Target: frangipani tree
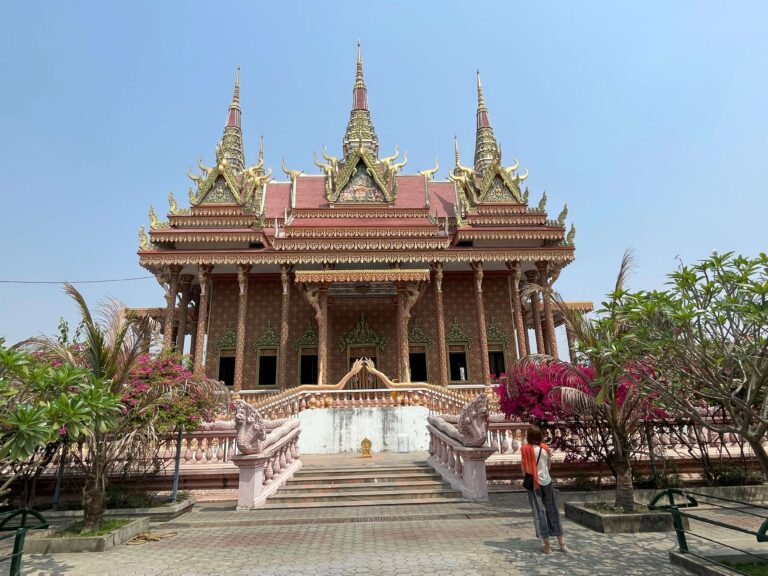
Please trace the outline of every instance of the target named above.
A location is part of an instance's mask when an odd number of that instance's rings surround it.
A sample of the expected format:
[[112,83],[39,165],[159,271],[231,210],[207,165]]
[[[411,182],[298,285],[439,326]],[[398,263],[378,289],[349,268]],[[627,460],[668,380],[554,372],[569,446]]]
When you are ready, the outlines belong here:
[[642,373],[642,385],[647,392],[658,396],[664,404],[702,426],[717,433],[734,433],[741,436],[750,446],[761,466],[764,477],[768,480],[768,454],[763,444],[768,430],[768,255],[763,253],[752,259],[729,252],[724,254],[713,253],[709,258],[689,266],[681,265],[679,270],[669,275],[669,289],[665,291],[641,292],[625,296],[618,311],[625,322],[634,326],[635,336],[630,344],[650,368]]

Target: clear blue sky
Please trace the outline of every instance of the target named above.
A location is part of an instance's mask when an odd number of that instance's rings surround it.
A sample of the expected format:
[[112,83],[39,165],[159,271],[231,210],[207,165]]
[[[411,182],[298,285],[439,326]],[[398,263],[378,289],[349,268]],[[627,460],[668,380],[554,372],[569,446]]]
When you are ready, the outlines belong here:
[[[291,167],[313,172],[312,153],[326,145],[337,154],[349,114],[357,38],[362,40],[369,101],[382,150],[408,150],[411,172],[429,167],[438,155],[443,177],[452,160],[455,133],[468,160],[474,146],[475,70],[480,68],[492,122],[506,159],[518,158],[528,170],[532,202],[546,189],[555,216],[565,201],[577,228],[577,260],[560,276],[559,289],[567,298],[599,300],[610,289],[624,248],[633,247],[639,260],[631,288],[660,287],[679,256],[688,262],[705,257],[713,248],[753,254],[766,250],[766,198],[768,194],[768,8],[766,2],[590,2],[386,2],[320,3],[190,2],[0,2],[0,170],[3,182],[0,280],[108,279],[144,275],[136,256],[138,230],[152,204],[164,215],[169,189],[186,202],[187,170],[201,155],[209,164],[224,124],[236,67],[242,67],[241,96],[247,157],[255,158],[259,135],[264,134],[266,163],[278,172],[282,156]],[[59,315],[74,319],[75,310],[57,286],[0,285],[0,334],[12,342],[37,333],[55,331]],[[92,303],[111,295],[133,306],[163,305],[161,288],[152,280],[81,287]]]

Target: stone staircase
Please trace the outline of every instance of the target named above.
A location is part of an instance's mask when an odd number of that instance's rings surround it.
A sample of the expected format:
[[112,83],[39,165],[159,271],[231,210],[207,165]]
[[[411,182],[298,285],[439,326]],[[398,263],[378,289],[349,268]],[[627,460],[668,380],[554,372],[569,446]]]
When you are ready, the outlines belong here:
[[393,464],[361,464],[356,466],[342,465],[307,466],[295,474],[261,509],[289,509],[395,505],[436,504],[452,502],[465,502],[460,492],[452,489],[425,461]]

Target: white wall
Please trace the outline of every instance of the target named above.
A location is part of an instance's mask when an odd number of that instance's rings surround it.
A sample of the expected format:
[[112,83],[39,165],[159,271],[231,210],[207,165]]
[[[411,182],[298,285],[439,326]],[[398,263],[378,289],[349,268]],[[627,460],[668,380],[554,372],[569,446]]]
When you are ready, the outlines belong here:
[[399,406],[401,407],[333,408],[311,409],[300,412],[301,433],[299,441],[299,450],[305,454],[318,454],[348,452],[360,452],[360,442],[366,437],[372,441],[372,452],[398,452],[398,435],[407,435],[409,451],[428,451],[429,436],[426,430],[428,409],[422,406]]

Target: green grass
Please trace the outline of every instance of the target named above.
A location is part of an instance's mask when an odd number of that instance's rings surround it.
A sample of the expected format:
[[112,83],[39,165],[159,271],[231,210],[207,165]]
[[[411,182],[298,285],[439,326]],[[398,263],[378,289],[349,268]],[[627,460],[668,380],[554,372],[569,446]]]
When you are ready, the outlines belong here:
[[721,563],[751,576],[768,576],[768,562],[752,563],[739,563],[725,560]]
[[110,519],[108,520],[103,520],[97,530],[89,531],[82,531],[83,522],[79,522],[73,525],[66,530],[57,534],[58,537],[68,538],[81,537],[101,536],[124,526],[133,521],[130,519]]

